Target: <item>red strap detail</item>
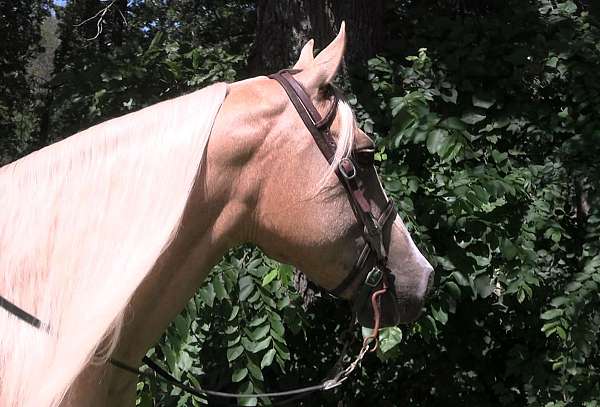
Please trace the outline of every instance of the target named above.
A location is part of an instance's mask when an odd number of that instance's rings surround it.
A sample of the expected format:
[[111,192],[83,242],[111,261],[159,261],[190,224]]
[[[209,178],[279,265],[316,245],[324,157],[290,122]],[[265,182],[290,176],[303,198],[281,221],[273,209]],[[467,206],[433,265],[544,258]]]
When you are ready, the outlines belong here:
[[352,195],[356,201],[359,205],[362,211],[370,214],[371,210],[371,206],[369,201],[368,201],[364,195],[364,190],[361,188],[356,188],[358,189],[353,189],[352,194]]

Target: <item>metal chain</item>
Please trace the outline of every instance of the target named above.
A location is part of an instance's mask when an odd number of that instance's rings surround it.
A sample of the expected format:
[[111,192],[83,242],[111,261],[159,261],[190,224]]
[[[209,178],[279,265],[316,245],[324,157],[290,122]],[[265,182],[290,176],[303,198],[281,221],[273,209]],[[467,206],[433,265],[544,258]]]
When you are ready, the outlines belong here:
[[370,340],[368,341],[365,340],[361,349],[354,361],[348,365],[345,369],[339,372],[334,378],[327,380],[323,382],[323,390],[329,390],[339,386],[345,381],[349,378],[352,373],[359,365],[362,360],[366,354],[375,351],[377,346],[371,347],[371,343],[377,343]]
[[381,313],[380,304],[380,298],[387,290],[387,284],[384,278],[382,289],[373,293],[371,297],[372,308],[374,312],[374,327],[372,333],[363,340],[363,344],[361,349],[354,361],[348,365],[345,369],[341,371],[333,378],[323,382],[323,390],[328,390],[340,386],[352,373],[359,365],[362,360],[367,353],[371,353],[376,351],[378,347],[378,336],[380,328]]
[[319,384],[302,388],[279,392],[259,393],[251,393],[245,394],[222,392],[211,390],[203,389],[197,386],[191,387],[178,380],[150,359],[145,358],[145,361],[149,366],[158,376],[153,376],[150,372],[140,370],[114,359],[110,359],[111,364],[126,371],[150,378],[154,378],[179,388],[189,393],[197,396],[208,395],[227,398],[281,397],[284,396],[296,396],[311,393],[317,391],[325,391],[333,389],[344,383],[357,368],[367,353],[371,353],[376,351],[378,346],[378,334],[380,329],[381,315],[380,298],[387,290],[387,285],[384,278],[382,288],[371,295],[371,302],[374,315],[374,327],[372,333],[363,340],[363,344],[360,351],[354,360],[344,369],[340,371],[332,378],[323,381]]

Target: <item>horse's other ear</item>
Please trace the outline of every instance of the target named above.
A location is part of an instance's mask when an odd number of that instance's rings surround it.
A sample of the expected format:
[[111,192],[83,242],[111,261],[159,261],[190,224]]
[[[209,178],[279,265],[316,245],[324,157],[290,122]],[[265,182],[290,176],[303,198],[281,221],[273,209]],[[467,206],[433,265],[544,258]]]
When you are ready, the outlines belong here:
[[295,65],[294,65],[293,69],[303,70],[307,70],[311,68],[314,64],[313,48],[314,44],[314,39],[310,39],[304,46],[302,50],[299,58]]
[[[342,22],[339,33],[333,41],[315,57],[311,67],[302,74],[300,76],[308,87],[314,89],[318,89],[331,83],[337,74],[343,58],[346,44],[345,23]],[[303,50],[298,63],[304,60],[303,55],[308,43]],[[312,49],[310,53],[312,54]]]

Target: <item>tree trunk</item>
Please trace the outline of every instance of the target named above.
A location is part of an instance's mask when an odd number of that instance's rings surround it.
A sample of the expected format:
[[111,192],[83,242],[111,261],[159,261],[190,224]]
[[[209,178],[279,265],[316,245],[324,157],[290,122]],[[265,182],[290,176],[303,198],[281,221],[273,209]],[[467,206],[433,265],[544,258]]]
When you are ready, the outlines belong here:
[[300,49],[309,39],[314,38],[316,49],[322,49],[335,37],[342,21],[346,21],[348,45],[344,62],[350,66],[363,64],[379,50],[383,41],[383,0],[357,0],[353,1],[331,0],[257,0],[257,16],[256,39],[249,60],[249,72],[254,75],[269,73],[292,66],[298,58]]

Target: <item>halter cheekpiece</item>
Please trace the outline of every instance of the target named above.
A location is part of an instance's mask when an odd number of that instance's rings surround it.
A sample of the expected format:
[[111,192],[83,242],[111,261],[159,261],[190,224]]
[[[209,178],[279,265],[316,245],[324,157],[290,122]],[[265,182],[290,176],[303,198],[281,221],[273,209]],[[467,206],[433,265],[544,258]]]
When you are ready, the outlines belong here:
[[[365,276],[361,287],[356,294],[361,297],[369,295],[374,289],[386,284],[385,280],[391,278],[387,264],[387,250],[384,240],[383,230],[390,219],[394,220],[396,213],[392,200],[388,202],[378,218],[373,214],[370,202],[365,196],[364,190],[364,183],[358,171],[353,157],[344,157],[338,163],[334,172],[347,192],[349,200],[358,223],[363,226],[363,237],[366,242],[351,271],[337,287],[331,290],[332,294],[338,296],[346,290],[358,277]],[[312,102],[310,97],[305,89],[293,76],[299,70],[282,70],[267,77],[275,80],[282,86],[299,115],[312,136],[319,149],[329,164],[333,164],[337,145],[330,131],[331,124],[336,114],[339,97],[339,92],[335,87],[330,86],[333,96],[331,109],[322,117]],[[366,274],[365,266],[370,256],[375,256],[372,269]]]

